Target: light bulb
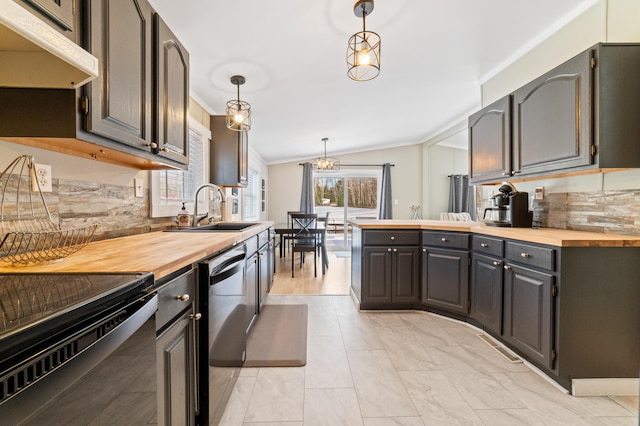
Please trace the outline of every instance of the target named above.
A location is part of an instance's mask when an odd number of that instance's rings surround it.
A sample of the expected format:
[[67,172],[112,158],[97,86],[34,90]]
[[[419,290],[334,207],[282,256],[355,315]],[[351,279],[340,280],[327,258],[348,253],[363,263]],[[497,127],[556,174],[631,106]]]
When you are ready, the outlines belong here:
[[371,52],[371,47],[366,40],[361,43],[361,49],[357,51],[357,59],[356,66],[366,65],[370,65],[372,63]]
[[242,123],[244,120],[243,115],[239,113],[238,113],[233,116],[235,122],[238,123]]

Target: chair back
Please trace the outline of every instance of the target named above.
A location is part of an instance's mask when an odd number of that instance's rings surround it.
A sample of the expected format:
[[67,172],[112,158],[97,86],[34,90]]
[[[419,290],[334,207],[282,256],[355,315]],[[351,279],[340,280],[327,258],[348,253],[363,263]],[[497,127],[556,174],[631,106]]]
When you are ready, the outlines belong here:
[[293,232],[292,237],[294,241],[294,244],[315,245],[317,241],[317,227],[318,219],[317,214],[299,213],[291,213],[291,228]]

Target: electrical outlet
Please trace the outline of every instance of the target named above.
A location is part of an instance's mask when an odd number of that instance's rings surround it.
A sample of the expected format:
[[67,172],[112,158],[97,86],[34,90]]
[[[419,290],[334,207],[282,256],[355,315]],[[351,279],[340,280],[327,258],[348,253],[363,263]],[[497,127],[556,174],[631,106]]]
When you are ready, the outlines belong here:
[[535,199],[535,200],[539,200],[539,201],[544,199],[544,187],[537,187],[534,189]]
[[134,189],[135,197],[140,198],[144,197],[143,179],[139,178],[135,178],[134,181]]
[[34,164],[35,172],[34,170],[35,177],[32,181],[32,190],[35,192],[39,191],[44,192],[52,192],[52,170],[51,165]]

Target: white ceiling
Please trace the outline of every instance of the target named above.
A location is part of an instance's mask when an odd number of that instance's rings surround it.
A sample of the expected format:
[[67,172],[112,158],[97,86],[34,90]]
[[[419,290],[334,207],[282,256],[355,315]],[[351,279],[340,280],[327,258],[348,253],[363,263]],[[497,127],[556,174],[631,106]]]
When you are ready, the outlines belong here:
[[236,88],[228,79],[235,74],[245,75],[247,83],[240,88],[240,97],[252,105],[252,126],[249,136],[250,145],[268,164],[312,158],[323,154],[322,137],[328,137],[327,155],[422,143],[479,108],[481,83],[555,28],[594,0],[376,0],[374,11],[367,19],[367,30],[377,32],[382,40],[380,77],[367,82],[354,82],[347,77],[346,49],[349,36],[362,29],[362,20],[353,14],[353,0],[186,0],[149,0],[190,52],[192,96],[214,114],[224,114],[226,101],[236,97]]

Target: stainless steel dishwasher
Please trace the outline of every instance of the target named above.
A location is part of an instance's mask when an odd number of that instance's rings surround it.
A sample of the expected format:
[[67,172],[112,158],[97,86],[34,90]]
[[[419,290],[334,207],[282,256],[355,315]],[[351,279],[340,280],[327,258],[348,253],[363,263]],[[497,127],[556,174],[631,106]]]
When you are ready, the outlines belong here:
[[207,316],[198,323],[199,346],[198,350],[199,406],[197,417],[197,425],[213,425],[218,424],[237,379],[240,368],[244,364],[246,353],[247,332],[254,319],[256,308],[256,297],[255,288],[250,288],[245,279],[245,264],[247,249],[245,244],[241,244],[221,254],[198,263],[198,299],[199,311]]

